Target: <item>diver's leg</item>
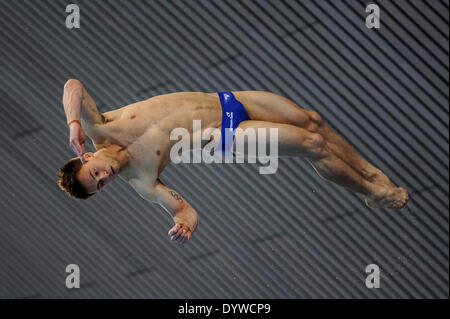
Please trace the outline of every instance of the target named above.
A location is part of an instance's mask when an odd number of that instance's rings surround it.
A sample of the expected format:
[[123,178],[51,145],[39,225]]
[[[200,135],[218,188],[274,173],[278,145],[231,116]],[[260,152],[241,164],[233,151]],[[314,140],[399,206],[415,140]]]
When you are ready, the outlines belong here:
[[366,160],[342,137],[329,127],[328,127],[319,114],[315,111],[303,109],[288,98],[270,92],[260,91],[237,91],[233,92],[237,99],[243,103],[251,119],[256,120],[267,121],[294,125],[305,129],[314,133],[318,133],[325,139],[330,150],[338,157],[363,177],[370,182],[382,185],[394,186],[386,175],[380,170]]
[[[239,128],[243,131],[237,130],[236,135],[236,140],[240,139],[238,135],[244,133],[247,137],[246,142],[257,143],[257,134],[252,136],[247,134],[246,129],[250,128],[256,131],[260,128],[265,128],[267,133],[272,128],[278,128],[278,154],[281,156],[296,156],[305,158],[314,168],[321,177],[365,196],[367,206],[375,208],[390,208],[397,209],[403,207],[409,199],[405,189],[373,183],[364,178],[350,166],[334,153],[330,149],[327,142],[321,134],[311,132],[302,128],[292,125],[261,121],[245,121],[240,123]],[[268,136],[265,141],[270,141]]]

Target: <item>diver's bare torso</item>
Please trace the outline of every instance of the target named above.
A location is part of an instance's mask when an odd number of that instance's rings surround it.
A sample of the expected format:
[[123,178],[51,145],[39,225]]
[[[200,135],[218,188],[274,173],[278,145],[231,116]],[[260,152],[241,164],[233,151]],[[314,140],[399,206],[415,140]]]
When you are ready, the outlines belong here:
[[[187,92],[174,93],[156,96],[149,99],[125,106],[115,110],[103,113],[105,122],[96,126],[87,132],[93,141],[97,150],[107,147],[114,144],[126,148],[129,156],[128,164],[121,169],[119,176],[132,185],[136,191],[146,198],[153,197],[148,193],[149,187],[153,185],[161,172],[170,162],[170,149],[177,140],[170,140],[170,134],[172,130],[178,127],[187,129],[191,135],[200,133],[209,128],[221,128],[222,110],[217,93]],[[201,132],[193,132],[193,119],[201,121]]]

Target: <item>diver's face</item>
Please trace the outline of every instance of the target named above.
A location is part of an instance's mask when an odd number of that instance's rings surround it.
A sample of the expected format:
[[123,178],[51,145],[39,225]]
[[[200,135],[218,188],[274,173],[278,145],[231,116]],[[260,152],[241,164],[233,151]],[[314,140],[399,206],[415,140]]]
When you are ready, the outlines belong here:
[[85,162],[82,167],[78,173],[77,177],[80,182],[86,189],[89,194],[94,193],[101,189],[113,181],[118,174],[120,167],[119,162],[115,159],[109,156],[103,152],[100,151],[95,153],[86,153],[83,155]]

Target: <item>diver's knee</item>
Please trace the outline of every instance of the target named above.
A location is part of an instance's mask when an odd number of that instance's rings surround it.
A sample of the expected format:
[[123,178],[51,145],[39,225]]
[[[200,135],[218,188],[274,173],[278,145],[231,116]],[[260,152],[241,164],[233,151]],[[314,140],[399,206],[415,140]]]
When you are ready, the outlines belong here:
[[308,112],[309,120],[310,124],[309,122],[308,130],[315,132],[319,131],[321,127],[323,127],[325,124],[322,117],[321,116],[317,111],[313,110],[309,110]]
[[318,124],[322,124],[323,122],[323,120],[321,116],[317,111],[313,110],[309,110],[308,112],[311,120],[312,121]]
[[317,133],[312,133],[309,138],[311,139],[310,146],[308,152],[310,154],[308,154],[310,158],[318,159],[326,157],[329,155],[329,149],[327,143],[325,139],[322,135]]

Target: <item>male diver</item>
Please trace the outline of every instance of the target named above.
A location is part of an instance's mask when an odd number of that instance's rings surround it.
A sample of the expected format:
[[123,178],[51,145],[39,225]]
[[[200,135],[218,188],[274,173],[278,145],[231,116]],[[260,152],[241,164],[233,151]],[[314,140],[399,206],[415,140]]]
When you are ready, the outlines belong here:
[[[80,81],[71,78],[64,85],[63,104],[70,133],[70,146],[78,156],[69,160],[59,171],[59,186],[71,196],[80,199],[86,199],[105,187],[118,176],[129,183],[144,199],[162,206],[173,218],[175,224],[169,231],[170,239],[182,244],[190,239],[198,224],[198,213],[180,194],[164,185],[158,177],[166,166],[171,162],[170,153],[171,147],[178,141],[169,139],[172,129],[181,127],[186,129],[192,137],[209,129],[217,129],[222,132],[221,143],[225,149],[224,128],[243,129],[278,128],[278,156],[297,156],[306,159],[321,177],[363,195],[367,206],[371,208],[401,209],[409,199],[406,189],[394,185],[385,174],[364,159],[340,136],[325,124],[321,117],[316,111],[303,109],[287,98],[266,91],[241,91],[209,93],[197,92],[182,92],[160,95],[104,113],[99,112],[94,101]],[[85,133],[90,137],[97,152],[85,152]],[[201,132],[195,132],[193,120],[201,120]]]

